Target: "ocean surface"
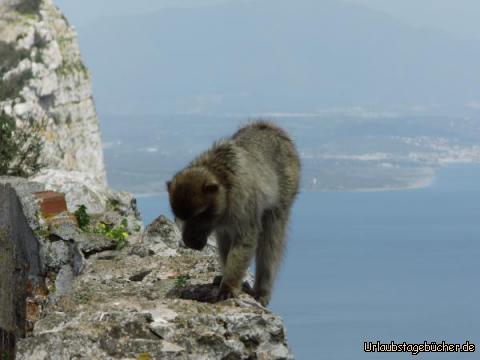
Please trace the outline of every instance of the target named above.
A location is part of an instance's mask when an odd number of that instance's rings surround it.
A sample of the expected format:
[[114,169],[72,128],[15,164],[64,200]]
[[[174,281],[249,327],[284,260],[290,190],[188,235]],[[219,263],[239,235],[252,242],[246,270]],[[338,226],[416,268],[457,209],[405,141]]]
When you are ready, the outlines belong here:
[[[409,353],[376,354],[364,352],[364,342],[401,343],[445,342],[462,344],[467,340],[477,346],[476,353],[424,353],[417,355],[423,359],[475,359],[480,351],[480,165],[454,165],[437,170],[433,182],[428,188],[390,191],[362,192],[302,192],[296,202],[290,226],[288,248],[282,268],[279,274],[270,308],[284,319],[287,327],[289,343],[297,359],[303,360],[312,359],[408,359],[413,356]],[[138,197],[139,207],[146,224],[162,213],[171,216],[166,194]]]

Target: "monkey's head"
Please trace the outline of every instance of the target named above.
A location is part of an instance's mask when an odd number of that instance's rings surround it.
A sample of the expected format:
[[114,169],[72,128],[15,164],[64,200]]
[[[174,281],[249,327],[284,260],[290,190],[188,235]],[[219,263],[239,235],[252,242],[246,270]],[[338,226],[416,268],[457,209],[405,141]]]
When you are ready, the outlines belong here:
[[175,217],[184,222],[182,235],[184,244],[192,249],[201,250],[206,245],[208,237],[212,231],[219,218],[224,214],[226,206],[226,194],[225,189],[218,180],[214,174],[207,169],[202,167],[190,167],[176,174],[172,180],[167,182],[170,204]]

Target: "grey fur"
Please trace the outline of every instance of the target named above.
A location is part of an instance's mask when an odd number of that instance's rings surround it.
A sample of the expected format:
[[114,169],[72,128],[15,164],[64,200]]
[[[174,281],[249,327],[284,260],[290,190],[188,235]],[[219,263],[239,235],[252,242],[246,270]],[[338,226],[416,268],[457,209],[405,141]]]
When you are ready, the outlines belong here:
[[[219,142],[192,162],[189,166],[176,174],[169,187],[170,201],[175,214],[197,214],[199,209],[209,209],[203,224],[193,216],[188,219],[181,219],[203,228],[198,234],[215,231],[223,273],[223,278],[220,286],[219,300],[233,296],[239,292],[243,278],[254,255],[256,255],[256,277],[253,295],[264,305],[269,303],[273,282],[284,251],[286,228],[289,218],[289,212],[299,188],[300,161],[294,144],[283,130],[268,122],[257,121],[242,128],[229,139]],[[214,195],[201,193],[206,186],[198,186],[198,173],[205,177],[205,183],[218,185]],[[193,232],[197,233],[193,224],[189,233],[183,233],[184,238],[191,237]]]

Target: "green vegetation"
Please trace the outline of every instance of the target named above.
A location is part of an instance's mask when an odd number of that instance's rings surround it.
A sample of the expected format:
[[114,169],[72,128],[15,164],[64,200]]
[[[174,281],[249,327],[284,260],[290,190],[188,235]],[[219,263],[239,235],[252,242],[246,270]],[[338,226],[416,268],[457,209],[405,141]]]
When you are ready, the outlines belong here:
[[48,228],[46,227],[40,227],[34,231],[34,234],[36,238],[41,238],[46,239],[50,234],[50,232]]
[[51,293],[55,293],[56,291],[56,282],[57,274],[53,272],[48,272],[47,277],[47,288],[50,294]]
[[85,232],[101,234],[107,237],[115,240],[117,244],[117,250],[123,249],[126,245],[128,236],[131,235],[128,230],[128,220],[124,217],[119,225],[117,226],[100,221],[95,226],[91,226],[91,216],[87,212],[86,205],[80,205],[74,214],[81,230]]
[[86,210],[86,206],[82,204],[83,205],[78,206],[77,210],[74,213],[75,216],[77,220],[79,226],[81,230],[86,230],[90,223],[91,218],[90,217]]
[[73,73],[80,73],[84,75],[84,77],[88,77],[88,73],[87,69],[83,63],[80,60],[76,62],[66,62],[64,61],[60,67],[56,70],[57,74],[63,77]]
[[141,353],[137,355],[137,360],[150,360],[152,359],[149,353]]
[[117,244],[117,250],[121,250],[125,247],[127,243],[127,239],[130,234],[127,230],[127,226],[123,224],[128,220],[123,219],[121,225],[116,227],[104,223],[100,223],[99,226],[101,233],[112,239],[116,240]]
[[43,144],[41,135],[45,127],[45,122],[30,122],[29,126],[21,128],[17,128],[14,119],[1,110],[0,115],[0,148],[0,175],[5,175],[27,177],[36,173],[44,166],[39,160],[40,155]]
[[188,281],[190,278],[191,277],[187,274],[188,275],[181,275],[178,277],[177,278],[175,282],[175,286],[178,288],[182,288],[187,286],[188,285]]
[[[43,146],[42,136],[41,135],[47,125],[45,121],[34,121],[30,120],[28,126],[18,127],[16,125],[15,119],[0,109],[0,175],[6,175],[26,177],[32,175],[40,170],[42,166],[39,162],[40,153]],[[16,49],[13,45],[0,40],[0,102],[8,100],[14,100],[20,96],[20,92],[33,76],[30,69],[24,71],[11,74],[7,77],[4,75],[9,71],[14,68],[23,60],[30,57],[30,51],[23,49]],[[27,0],[24,4],[31,4]]]
[[18,150],[16,142],[14,140],[13,136],[15,128],[15,124],[14,119],[9,116],[2,111],[0,114],[0,144],[3,144],[0,148],[0,174],[4,175],[8,174],[9,166],[13,159],[15,154]]

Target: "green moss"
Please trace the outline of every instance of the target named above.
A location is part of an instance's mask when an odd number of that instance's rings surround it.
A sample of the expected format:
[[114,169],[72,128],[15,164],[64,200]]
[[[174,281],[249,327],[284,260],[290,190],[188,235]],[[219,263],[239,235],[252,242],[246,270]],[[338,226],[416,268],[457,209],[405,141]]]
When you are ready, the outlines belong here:
[[53,273],[54,272],[50,272],[47,274],[48,282],[49,283],[47,286],[49,293],[55,293],[56,291],[56,282],[57,274]]
[[74,60],[70,60],[72,50],[71,45],[74,40],[73,38],[64,36],[57,39],[57,42],[64,60],[62,64],[56,71],[59,76],[66,76],[73,73],[81,73],[86,79],[89,75],[88,70],[80,59]]
[[70,74],[75,73],[80,73],[84,75],[84,77],[88,77],[88,72],[84,64],[79,60],[80,61],[74,62],[66,62],[64,61],[63,63],[56,71],[58,75],[64,77]]
[[46,228],[42,227],[34,231],[35,237],[37,238],[41,238],[46,239],[49,235],[50,237],[50,231]]
[[136,359],[139,360],[150,360],[152,359],[149,353],[141,353],[139,354],[138,354]]

